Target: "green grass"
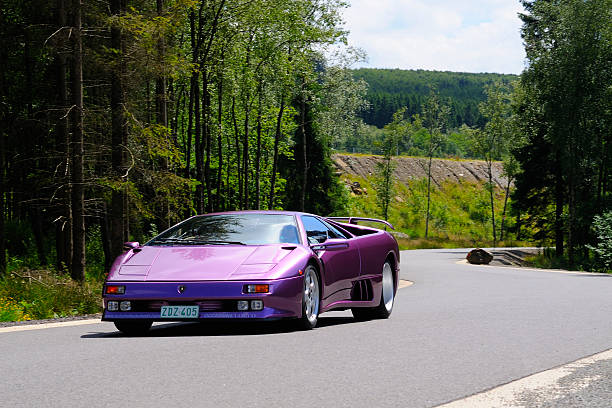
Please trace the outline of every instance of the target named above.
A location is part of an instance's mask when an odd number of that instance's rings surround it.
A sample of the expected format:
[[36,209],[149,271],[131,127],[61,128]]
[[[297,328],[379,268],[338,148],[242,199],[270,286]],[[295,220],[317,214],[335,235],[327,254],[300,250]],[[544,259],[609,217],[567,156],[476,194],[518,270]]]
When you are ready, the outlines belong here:
[[23,268],[8,273],[0,282],[0,321],[14,321],[36,319],[43,319],[96,313],[101,311],[101,297],[102,281],[94,278],[88,278],[82,285],[74,281],[68,275],[60,275],[48,270],[35,270]]
[[[480,184],[464,182],[462,183],[446,182],[439,187],[432,185],[428,239],[425,238],[425,225],[427,206],[427,179],[410,181],[407,185],[396,183],[395,187],[396,191],[389,210],[389,220],[402,235],[398,240],[401,249],[477,247],[489,247],[493,246],[489,192]],[[350,175],[343,175],[343,179],[353,182],[358,181],[368,194],[360,195],[351,194],[350,203],[350,212],[351,216],[381,217],[381,213],[376,203],[376,193],[369,180]],[[497,233],[499,237],[504,198],[504,191],[495,189],[494,199]],[[516,240],[513,234],[506,233],[503,242],[497,242],[497,246],[530,246],[527,242]],[[513,225],[514,221],[506,214],[506,225]]]

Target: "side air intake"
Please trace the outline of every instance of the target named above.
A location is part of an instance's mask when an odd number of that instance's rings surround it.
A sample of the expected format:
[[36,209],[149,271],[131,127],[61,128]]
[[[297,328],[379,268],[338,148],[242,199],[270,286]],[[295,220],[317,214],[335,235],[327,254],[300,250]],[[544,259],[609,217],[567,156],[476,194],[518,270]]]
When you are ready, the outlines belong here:
[[371,281],[367,279],[368,280],[360,280],[353,283],[353,287],[351,291],[351,300],[356,301],[371,301],[373,297],[373,291]]

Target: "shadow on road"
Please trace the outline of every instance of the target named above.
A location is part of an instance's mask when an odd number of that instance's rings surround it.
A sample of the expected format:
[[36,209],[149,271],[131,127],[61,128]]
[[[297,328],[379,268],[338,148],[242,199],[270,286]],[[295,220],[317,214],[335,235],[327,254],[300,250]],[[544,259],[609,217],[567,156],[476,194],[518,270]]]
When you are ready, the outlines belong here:
[[[294,322],[290,321],[255,322],[233,321],[205,321],[203,322],[180,322],[154,325],[148,333],[141,337],[174,337],[197,336],[241,336],[264,335],[287,333],[295,332],[300,330],[296,328]],[[357,321],[351,317],[329,317],[321,316],[315,330],[338,325],[351,324]],[[80,337],[82,338],[111,338],[130,337],[118,331],[111,332],[91,332]]]

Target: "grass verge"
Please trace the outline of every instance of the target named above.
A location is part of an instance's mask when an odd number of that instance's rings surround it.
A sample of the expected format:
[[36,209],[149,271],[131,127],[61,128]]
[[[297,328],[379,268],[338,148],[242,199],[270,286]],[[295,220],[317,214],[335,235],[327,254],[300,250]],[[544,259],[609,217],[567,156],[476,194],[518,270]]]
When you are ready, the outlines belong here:
[[44,319],[97,313],[101,311],[101,295],[102,281],[89,277],[82,285],[76,282],[66,275],[62,275],[46,270],[37,270],[21,269],[10,272],[0,280],[0,321],[18,321],[36,319]]

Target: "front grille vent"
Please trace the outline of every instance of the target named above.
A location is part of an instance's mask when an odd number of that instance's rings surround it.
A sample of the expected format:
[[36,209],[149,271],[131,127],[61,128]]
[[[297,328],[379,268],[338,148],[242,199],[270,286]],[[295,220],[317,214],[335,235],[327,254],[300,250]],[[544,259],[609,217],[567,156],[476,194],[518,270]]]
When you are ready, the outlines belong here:
[[236,301],[230,300],[204,300],[182,301],[150,300],[136,300],[132,302],[132,310],[136,312],[160,312],[162,306],[177,305],[198,305],[200,312],[227,312],[236,311]]

